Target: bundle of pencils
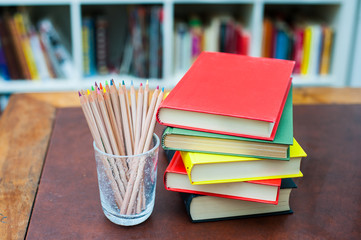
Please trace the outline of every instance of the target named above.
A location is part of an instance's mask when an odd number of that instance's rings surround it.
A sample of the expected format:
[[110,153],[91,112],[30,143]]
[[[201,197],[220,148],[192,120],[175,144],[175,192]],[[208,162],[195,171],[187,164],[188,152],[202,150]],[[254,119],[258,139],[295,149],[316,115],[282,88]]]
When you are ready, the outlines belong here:
[[[120,156],[134,156],[148,151],[150,147],[156,121],[155,114],[164,96],[164,88],[160,91],[158,86],[154,91],[149,104],[149,86],[147,82],[144,90],[141,83],[137,95],[132,81],[129,92],[126,88],[124,81],[116,88],[114,80],[110,80],[110,86],[107,81],[105,86],[95,84],[91,91],[86,91],[82,90],[78,92],[82,108],[91,133],[98,149],[108,154]],[[145,159],[140,159],[134,162],[118,161],[110,157],[104,157],[102,161],[107,176],[114,194],[115,200],[120,210],[120,214],[132,214],[141,212],[145,206],[143,188],[142,184]]]

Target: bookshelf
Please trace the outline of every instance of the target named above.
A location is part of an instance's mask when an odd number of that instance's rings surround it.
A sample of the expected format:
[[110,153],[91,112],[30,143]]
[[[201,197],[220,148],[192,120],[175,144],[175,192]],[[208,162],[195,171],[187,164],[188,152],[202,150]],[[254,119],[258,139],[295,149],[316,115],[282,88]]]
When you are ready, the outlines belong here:
[[[72,59],[72,69],[71,76],[43,81],[25,80],[14,80],[8,81],[0,80],[0,94],[24,92],[70,91],[88,87],[96,81],[104,82],[112,78],[118,82],[122,80],[129,82],[133,80],[136,86],[149,79],[150,88],[154,88],[158,85],[168,88],[172,88],[184,73],[185,69],[180,71],[175,68],[175,27],[178,21],[188,21],[191,15],[196,15],[202,19],[209,19],[215,15],[230,15],[239,21],[250,36],[248,54],[252,56],[262,56],[263,20],[268,16],[276,13],[291,16],[293,12],[299,12],[304,17],[311,20],[320,19],[334,29],[334,34],[330,67],[330,73],[324,76],[317,75],[306,75],[294,74],[294,85],[299,86],[346,86],[350,83],[348,79],[351,71],[352,54],[353,48],[352,44],[357,42],[354,32],[356,28],[357,0],[308,0],[304,1],[278,0],[228,0],[224,1],[206,0],[161,0],[157,1],[139,0],[135,1],[117,0],[107,0],[103,1],[95,0],[2,0],[0,4],[0,10],[13,7],[24,6],[29,10],[30,19],[35,22],[50,15],[56,28],[62,34]],[[161,31],[161,67],[159,77],[154,78],[142,77],[111,71],[102,75],[96,74],[89,76],[84,76],[82,28],[82,20],[87,16],[99,11],[108,21],[108,50],[112,65],[121,64],[118,59],[122,59],[126,37],[131,34],[125,30],[128,25],[127,10],[130,6],[136,6],[150,7],[155,6],[163,8]],[[120,66],[114,66],[117,71]]]

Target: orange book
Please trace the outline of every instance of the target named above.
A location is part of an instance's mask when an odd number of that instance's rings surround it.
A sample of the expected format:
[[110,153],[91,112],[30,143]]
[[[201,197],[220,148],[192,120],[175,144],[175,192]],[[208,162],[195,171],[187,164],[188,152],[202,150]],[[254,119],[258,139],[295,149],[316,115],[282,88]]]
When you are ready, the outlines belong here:
[[10,32],[11,38],[14,44],[15,48],[15,52],[16,58],[17,58],[20,65],[21,74],[24,79],[31,79],[31,77],[26,61],[22,46],[20,34],[17,30],[15,22],[15,20],[9,15],[5,17],[6,21],[6,24]]
[[268,57],[268,58],[272,57],[272,53],[273,45],[272,47],[273,41],[273,24],[270,19],[268,19],[266,18],[263,23],[263,31],[262,50],[262,57]]

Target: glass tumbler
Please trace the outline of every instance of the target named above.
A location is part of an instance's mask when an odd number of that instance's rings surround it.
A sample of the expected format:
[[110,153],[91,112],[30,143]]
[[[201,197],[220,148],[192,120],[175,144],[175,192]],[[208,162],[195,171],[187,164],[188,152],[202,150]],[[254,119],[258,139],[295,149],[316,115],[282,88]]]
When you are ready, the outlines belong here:
[[105,216],[113,223],[124,226],[131,226],[139,224],[145,221],[151,214],[153,210],[155,201],[155,195],[157,175],[157,168],[159,144],[159,139],[157,135],[153,134],[150,150],[141,154],[128,156],[122,156],[107,154],[98,149],[94,142],[93,144],[95,155],[101,204]]

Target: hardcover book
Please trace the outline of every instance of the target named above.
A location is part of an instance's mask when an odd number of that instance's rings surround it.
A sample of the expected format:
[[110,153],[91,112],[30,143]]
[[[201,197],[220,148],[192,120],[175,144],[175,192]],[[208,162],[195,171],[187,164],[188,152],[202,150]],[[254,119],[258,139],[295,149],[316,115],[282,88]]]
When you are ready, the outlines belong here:
[[172,191],[198,194],[242,200],[249,201],[273,204],[278,204],[279,189],[281,184],[281,179],[263,180],[243,182],[224,183],[199,185],[192,185],[189,180],[188,176],[179,152],[178,150],[174,155],[164,174],[164,184],[166,189]]
[[302,177],[300,166],[302,157],[306,157],[306,154],[295,139],[293,144],[290,148],[290,161],[275,160],[237,156],[212,154],[192,152],[180,152],[184,164],[189,178],[192,184],[209,184],[231,182],[268,179],[285,178]]
[[181,193],[187,212],[192,222],[199,222],[216,221],[250,217],[254,217],[276,215],[292,213],[289,202],[289,199],[292,189],[297,187],[292,179],[282,179],[282,182],[279,197],[279,201],[277,205],[255,202],[245,201],[233,199],[201,195],[195,194]]
[[262,140],[206,132],[177,128],[167,127],[162,136],[162,145],[164,149],[196,152],[200,152],[220,154],[233,155],[248,156],[261,158],[285,160],[289,160],[289,145],[292,145],[293,141],[293,117],[292,94],[292,86],[289,92],[275,137],[273,141]]
[[291,75],[294,65],[293,61],[274,59],[252,57],[235,54],[211,52],[203,52],[163,102],[157,112],[157,120],[163,125],[188,129],[268,140],[273,140],[278,126],[291,84]]

